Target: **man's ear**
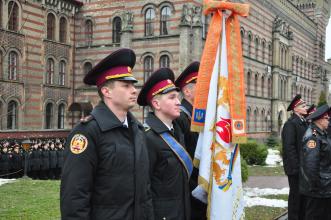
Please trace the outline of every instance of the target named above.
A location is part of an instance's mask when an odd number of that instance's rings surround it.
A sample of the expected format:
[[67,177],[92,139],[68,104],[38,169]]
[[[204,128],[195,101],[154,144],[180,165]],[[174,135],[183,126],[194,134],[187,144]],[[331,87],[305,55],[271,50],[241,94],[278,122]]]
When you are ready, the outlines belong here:
[[150,104],[153,109],[158,110],[160,109],[159,101],[160,100],[156,99],[153,98],[150,103]]
[[112,93],[112,89],[111,89],[107,87],[102,87],[101,89],[101,93],[102,93],[104,97],[110,98]]

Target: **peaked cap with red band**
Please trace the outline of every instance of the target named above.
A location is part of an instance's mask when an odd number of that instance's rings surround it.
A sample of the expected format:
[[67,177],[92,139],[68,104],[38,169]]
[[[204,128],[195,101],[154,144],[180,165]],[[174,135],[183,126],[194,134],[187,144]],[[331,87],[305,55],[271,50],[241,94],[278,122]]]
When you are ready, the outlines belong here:
[[326,104],[323,105],[317,108],[315,112],[314,112],[310,115],[307,117],[307,120],[311,120],[314,121],[329,115],[330,113],[330,107]]
[[304,116],[307,117],[312,114],[312,113],[316,111],[316,107],[313,103],[307,110],[307,114]]
[[180,91],[179,90],[179,88],[175,86],[174,81],[174,74],[172,70],[168,68],[160,68],[160,69],[154,72],[146,82],[142,88],[138,96],[138,100],[137,101],[140,106],[147,106],[155,95],[161,94],[165,94],[174,90]]
[[104,84],[108,80],[112,80],[110,79],[116,80],[127,81],[138,82],[133,76],[131,71],[135,64],[136,60],[136,56],[134,52],[130,49],[125,48],[121,49],[115,51],[102,60],[93,68],[92,68],[84,78],[84,83],[91,85],[96,85],[99,87]]
[[295,109],[294,108],[301,104],[305,103],[306,102],[302,99],[300,94],[299,94],[295,96],[291,102],[287,109],[287,111],[291,111]]
[[198,62],[194,62],[192,63],[186,67],[186,68],[180,75],[175,82],[175,85],[181,89],[185,86],[190,83],[192,83],[196,82],[197,76],[198,78],[198,74],[200,63]]

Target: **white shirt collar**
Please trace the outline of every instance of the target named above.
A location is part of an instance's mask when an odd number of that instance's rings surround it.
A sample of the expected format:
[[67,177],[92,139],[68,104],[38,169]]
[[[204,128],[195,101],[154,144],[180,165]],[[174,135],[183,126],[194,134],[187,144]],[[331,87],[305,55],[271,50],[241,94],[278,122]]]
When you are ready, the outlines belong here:
[[124,122],[122,122],[123,126],[127,127],[128,129],[128,120],[126,115]]
[[171,124],[170,126],[167,124],[163,122],[165,126],[169,129],[169,131],[173,130],[173,125]]

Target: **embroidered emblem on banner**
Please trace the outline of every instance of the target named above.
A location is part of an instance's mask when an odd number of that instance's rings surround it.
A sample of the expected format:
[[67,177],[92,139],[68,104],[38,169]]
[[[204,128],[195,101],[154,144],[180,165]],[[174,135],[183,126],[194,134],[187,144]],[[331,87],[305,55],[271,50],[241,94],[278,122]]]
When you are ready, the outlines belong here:
[[80,134],[75,134],[71,140],[70,145],[70,149],[73,154],[79,154],[81,153],[87,148],[88,142],[87,138],[84,135]]
[[312,140],[309,140],[307,144],[308,148],[311,148],[312,149],[316,147],[316,141]]

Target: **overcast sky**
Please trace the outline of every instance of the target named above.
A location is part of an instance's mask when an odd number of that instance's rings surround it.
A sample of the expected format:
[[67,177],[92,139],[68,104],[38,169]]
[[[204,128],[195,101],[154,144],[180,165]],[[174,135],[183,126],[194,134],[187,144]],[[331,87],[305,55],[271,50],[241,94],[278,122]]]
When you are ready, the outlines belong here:
[[326,45],[325,49],[326,47],[325,55],[326,57],[324,58],[329,59],[331,58],[331,18],[330,18],[326,31]]

